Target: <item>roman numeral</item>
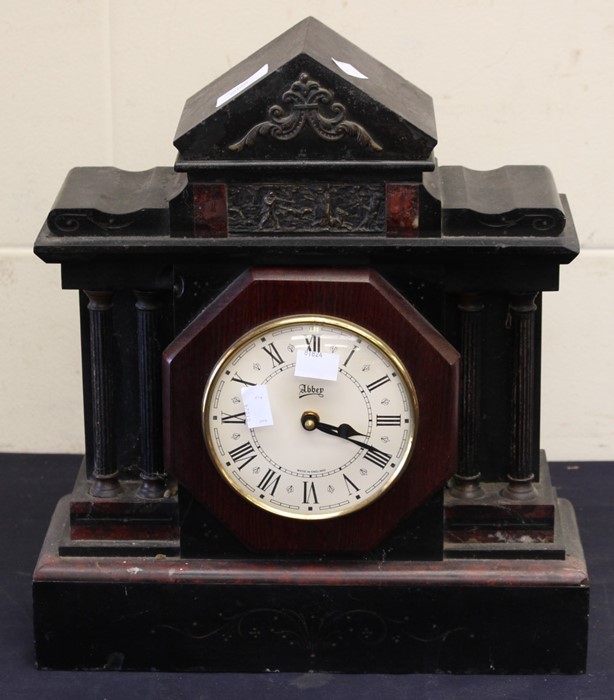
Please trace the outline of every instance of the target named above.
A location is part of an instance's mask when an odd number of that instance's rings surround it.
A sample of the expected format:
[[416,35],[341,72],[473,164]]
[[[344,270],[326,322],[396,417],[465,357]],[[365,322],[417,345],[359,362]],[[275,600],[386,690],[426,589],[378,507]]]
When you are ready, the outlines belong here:
[[369,392],[373,392],[376,389],[380,387],[390,381],[392,381],[388,375],[384,375],[384,376],[365,386]]
[[348,495],[352,495],[354,491],[355,492],[359,491],[359,487],[358,487],[344,474],[343,476],[348,493]]
[[248,442],[247,442],[229,451],[229,455],[235,463],[243,462],[238,468],[241,470],[254,459],[255,459],[257,455],[252,445]]
[[358,348],[358,346],[354,346],[343,364],[344,367],[347,366],[347,365],[354,354]]
[[267,491],[267,489],[270,489],[270,495],[273,496],[278,485],[280,480],[281,475],[273,471],[270,467],[258,485],[258,489],[259,488],[263,491]]
[[321,337],[317,335],[313,335],[305,338],[307,345],[307,349],[311,352],[321,353]]
[[383,452],[374,447],[370,447],[365,454],[364,458],[382,469],[385,468],[392,456],[392,455]]
[[313,482],[303,481],[303,503],[307,504],[312,503],[317,504],[318,501],[315,488],[315,484]]
[[221,418],[222,424],[246,424],[246,416],[245,412],[234,414],[229,414],[222,411]]
[[376,415],[376,426],[401,426],[401,415]]
[[277,366],[283,363],[283,360],[277,349],[273,343],[270,343],[266,346],[261,347],[271,358],[273,367]]
[[240,383],[246,386],[255,386],[255,383],[250,382],[243,379],[235,372],[235,373],[231,380],[232,381]]

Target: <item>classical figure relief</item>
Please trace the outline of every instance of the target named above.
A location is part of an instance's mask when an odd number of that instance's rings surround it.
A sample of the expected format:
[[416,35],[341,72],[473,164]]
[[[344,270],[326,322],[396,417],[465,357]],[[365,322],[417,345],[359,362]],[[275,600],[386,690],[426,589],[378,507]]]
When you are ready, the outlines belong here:
[[384,187],[379,184],[365,184],[361,185],[337,183],[291,184],[264,183],[229,187],[228,194],[228,220],[230,233],[288,232],[319,233],[385,233],[385,206]]

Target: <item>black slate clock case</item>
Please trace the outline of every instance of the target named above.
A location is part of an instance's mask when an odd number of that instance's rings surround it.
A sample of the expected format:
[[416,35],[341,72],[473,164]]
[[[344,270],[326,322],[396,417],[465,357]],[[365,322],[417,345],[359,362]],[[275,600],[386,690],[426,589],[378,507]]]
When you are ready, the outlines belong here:
[[[107,167],[74,168],[68,175],[34,246],[44,262],[61,264],[63,286],[80,294],[86,451],[75,489],[58,504],[33,579],[36,656],[40,668],[137,670],[524,673],[579,673],[585,670],[589,587],[572,505],[557,497],[539,441],[542,293],[558,289],[560,267],[578,255],[578,242],[566,198],[558,193],[551,172],[543,166],[507,166],[488,172],[438,165],[434,157],[436,133],[432,101],[428,95],[314,19],[307,18],[187,100],[174,141],[178,154],[175,166],[134,173]],[[394,496],[373,520],[384,524],[367,543],[368,519],[346,527],[345,546],[317,547],[315,535],[298,532],[295,547],[283,546],[284,518],[266,524],[247,511],[235,517],[232,496],[210,478],[202,436],[195,437],[206,372],[206,350],[277,314],[346,312],[366,308],[364,321],[400,346],[413,337],[419,347],[437,348],[436,361],[423,360],[422,402],[432,405],[410,480],[389,489]]]

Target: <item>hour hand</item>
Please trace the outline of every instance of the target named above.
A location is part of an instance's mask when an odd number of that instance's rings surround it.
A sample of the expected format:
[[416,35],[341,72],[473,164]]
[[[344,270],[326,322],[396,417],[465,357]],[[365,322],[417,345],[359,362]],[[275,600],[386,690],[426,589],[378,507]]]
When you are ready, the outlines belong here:
[[313,411],[306,411],[301,418],[301,422],[304,429],[310,431],[317,429],[328,434],[338,436],[345,439],[358,435],[367,435],[356,430],[347,423],[343,423],[337,426],[321,422],[318,414]]
[[347,423],[343,423],[337,426],[321,422],[317,413],[313,412],[307,412],[302,415],[301,421],[304,428],[311,431],[316,429],[327,434],[339,437],[352,442],[360,446],[370,449],[368,445],[352,439],[355,436],[366,436],[366,434],[359,432]]
[[358,435],[365,436],[366,434],[360,432],[354,429],[353,427],[346,423],[343,423],[336,427],[334,426],[330,426],[327,424],[319,423],[317,428],[321,430],[324,429],[325,432],[329,432],[329,428],[331,433],[331,434],[335,434],[342,438],[346,439]]

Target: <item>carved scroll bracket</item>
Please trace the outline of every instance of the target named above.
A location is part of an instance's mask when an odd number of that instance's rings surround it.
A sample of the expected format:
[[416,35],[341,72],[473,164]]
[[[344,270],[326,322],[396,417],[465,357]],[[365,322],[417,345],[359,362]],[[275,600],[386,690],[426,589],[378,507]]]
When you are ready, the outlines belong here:
[[272,105],[268,111],[269,119],[255,125],[238,141],[229,146],[229,150],[238,152],[255,144],[259,136],[269,136],[280,141],[290,141],[301,133],[306,126],[310,127],[315,134],[323,140],[333,142],[348,137],[354,137],[359,144],[373,151],[381,151],[382,147],[374,140],[365,128],[356,122],[347,119],[347,109],[342,103],[334,101],[333,92],[323,87],[316,81],[311,79],[307,73],[302,73],[297,81],[293,82],[290,88],[283,93],[281,101],[288,105],[288,110],[279,105]]

